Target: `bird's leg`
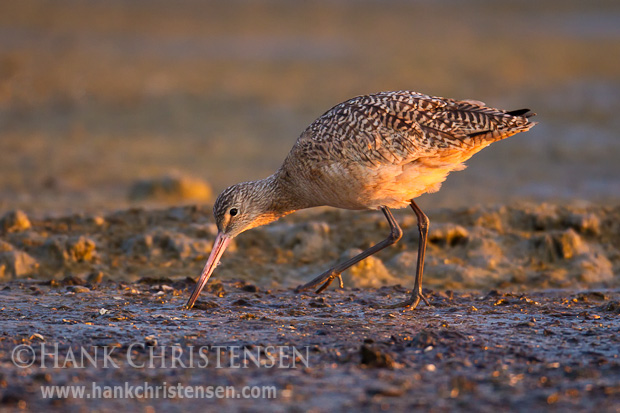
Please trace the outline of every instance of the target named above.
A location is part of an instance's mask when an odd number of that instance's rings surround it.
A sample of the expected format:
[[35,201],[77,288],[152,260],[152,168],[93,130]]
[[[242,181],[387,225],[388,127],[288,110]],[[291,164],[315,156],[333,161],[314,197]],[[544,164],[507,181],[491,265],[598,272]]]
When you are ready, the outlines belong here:
[[411,199],[411,206],[417,217],[419,233],[419,242],[416,274],[414,287],[410,298],[403,302],[392,305],[382,306],[380,308],[399,308],[404,307],[412,309],[416,308],[420,300],[424,301],[427,306],[430,306],[430,303],[422,293],[422,280],[426,245],[429,226],[429,219],[414,201]]
[[341,273],[350,267],[371,255],[397,242],[402,236],[403,232],[394,218],[390,210],[386,207],[380,207],[387,219],[391,229],[390,235],[384,240],[362,252],[354,257],[331,268],[308,283],[304,285],[297,287],[296,292],[314,288],[319,285],[322,284],[316,293],[320,293],[327,288],[337,276],[340,280],[340,284],[343,288]]

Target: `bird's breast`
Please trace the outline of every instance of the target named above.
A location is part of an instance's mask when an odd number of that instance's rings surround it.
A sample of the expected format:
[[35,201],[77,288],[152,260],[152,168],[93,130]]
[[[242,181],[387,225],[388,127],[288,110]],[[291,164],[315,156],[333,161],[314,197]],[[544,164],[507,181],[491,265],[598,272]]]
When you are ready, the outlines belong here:
[[447,163],[435,160],[419,160],[400,165],[382,165],[375,168],[354,163],[331,163],[320,166],[305,174],[301,174],[302,179],[294,183],[296,190],[300,191],[299,196],[304,198],[309,206],[329,206],[346,209],[374,209],[384,206],[392,208],[399,208],[406,207],[410,201],[424,193],[437,191],[447,176],[451,171],[464,169],[464,165],[460,163]]

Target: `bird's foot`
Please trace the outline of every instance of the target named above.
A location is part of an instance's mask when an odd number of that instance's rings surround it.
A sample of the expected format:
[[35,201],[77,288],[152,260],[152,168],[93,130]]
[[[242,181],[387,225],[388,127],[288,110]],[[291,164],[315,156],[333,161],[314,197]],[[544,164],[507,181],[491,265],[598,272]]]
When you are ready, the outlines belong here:
[[427,298],[423,295],[421,291],[417,291],[414,293],[412,293],[411,297],[407,300],[395,304],[387,305],[379,304],[373,305],[373,307],[383,309],[398,309],[402,307],[403,311],[415,309],[421,300],[429,307],[431,307],[431,305]]
[[338,275],[329,278],[322,284],[320,288],[316,290],[316,294],[319,294],[326,289],[331,284],[335,277],[339,279],[339,284],[340,288],[344,288],[344,285],[343,280],[341,274],[336,274]]
[[321,286],[315,291],[318,295],[323,291],[332,283],[335,278],[339,279],[340,288],[344,288],[344,285],[341,274],[335,273],[331,270],[328,270],[308,283],[297,287],[295,290],[296,293],[314,288],[319,285]]

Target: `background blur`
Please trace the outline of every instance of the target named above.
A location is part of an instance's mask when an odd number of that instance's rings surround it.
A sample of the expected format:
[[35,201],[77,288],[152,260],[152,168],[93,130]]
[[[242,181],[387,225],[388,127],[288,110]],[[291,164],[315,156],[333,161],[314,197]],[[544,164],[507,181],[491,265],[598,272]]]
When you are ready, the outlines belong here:
[[134,181],[175,172],[208,180],[216,192],[233,183],[265,177],[276,169],[302,130],[330,107],[353,96],[385,90],[409,89],[439,96],[476,99],[507,110],[528,107],[538,113],[534,130],[493,145],[470,160],[468,170],[451,175],[440,193],[422,196],[421,207],[463,206],[472,203],[510,203],[518,200],[619,203],[620,191],[620,1],[600,1],[384,1],[196,1],[120,0],[92,1],[19,1],[0,4],[0,211],[18,207],[37,214],[61,214],[78,211],[102,211],[130,206],[127,194]]

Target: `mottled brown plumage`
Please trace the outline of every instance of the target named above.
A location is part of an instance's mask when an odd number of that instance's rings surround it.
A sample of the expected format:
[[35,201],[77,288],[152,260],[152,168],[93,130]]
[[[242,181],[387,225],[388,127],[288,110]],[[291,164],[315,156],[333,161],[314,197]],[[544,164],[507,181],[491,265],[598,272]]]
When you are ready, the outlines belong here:
[[389,209],[411,205],[418,218],[420,237],[416,283],[411,299],[400,304],[413,307],[422,299],[421,284],[428,219],[412,200],[424,193],[437,191],[450,172],[465,169],[463,162],[491,143],[530,129],[535,124],[527,119],[534,114],[525,109],[510,112],[487,107],[481,102],[470,100],[460,101],[429,96],[409,91],[397,91],[356,97],[333,107],[309,126],[298,139],[278,171],[266,179],[233,185],[220,194],[214,206],[214,213],[219,232],[213,251],[187,306],[191,307],[208,279],[230,239],[248,229],[271,222],[296,210],[317,206],[329,206],[347,209],[382,209],[392,230],[388,238],[356,257],[329,270],[298,290],[307,289],[323,284],[319,292],[325,288],[348,267],[398,240],[402,234]]

